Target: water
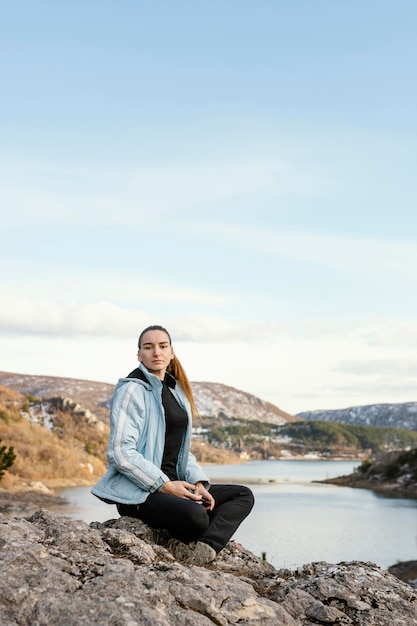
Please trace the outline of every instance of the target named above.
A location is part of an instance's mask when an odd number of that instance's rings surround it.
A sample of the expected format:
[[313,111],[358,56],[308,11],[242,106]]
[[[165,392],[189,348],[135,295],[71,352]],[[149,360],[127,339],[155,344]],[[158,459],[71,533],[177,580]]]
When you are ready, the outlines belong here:
[[[293,567],[314,561],[338,562],[355,560],[370,561],[386,569],[398,561],[417,560],[417,500],[381,496],[369,490],[334,486],[310,482],[337,476],[350,474],[359,463],[332,461],[257,461],[239,465],[210,466],[205,469],[213,482],[231,482],[249,485],[255,496],[255,508],[233,537],[258,556],[265,552],[268,561],[276,567]],[[61,513],[90,522],[116,518],[118,514],[115,506],[104,504],[89,493],[89,488],[79,487],[60,491],[72,505]]]

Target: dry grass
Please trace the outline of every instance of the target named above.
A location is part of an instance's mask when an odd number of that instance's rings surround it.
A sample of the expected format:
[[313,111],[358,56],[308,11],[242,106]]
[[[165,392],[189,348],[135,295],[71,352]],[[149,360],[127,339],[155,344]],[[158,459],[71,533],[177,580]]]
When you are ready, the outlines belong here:
[[[72,417],[63,413],[58,416],[59,426],[57,432],[52,432],[40,424],[34,424],[20,414],[27,409],[27,398],[9,389],[0,388],[0,437],[3,445],[12,446],[17,458],[8,473],[16,479],[29,482],[34,481],[60,483],[58,482],[77,484],[94,481],[105,472],[104,458],[107,435],[99,431],[94,427],[83,424],[72,423]],[[0,485],[4,487],[9,483],[5,478]],[[91,452],[97,450],[97,456]]]
[[199,463],[206,464],[232,464],[241,462],[240,456],[236,453],[230,450],[227,450],[223,448],[216,448],[208,444],[197,441],[192,442],[191,450]]

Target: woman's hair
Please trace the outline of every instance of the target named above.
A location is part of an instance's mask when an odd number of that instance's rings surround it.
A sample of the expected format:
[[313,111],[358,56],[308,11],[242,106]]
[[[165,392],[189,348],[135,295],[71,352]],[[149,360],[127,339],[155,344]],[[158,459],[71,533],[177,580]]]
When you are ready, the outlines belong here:
[[[191,385],[183,367],[174,353],[174,356],[167,368],[167,372],[171,374],[179,383],[183,389],[190,404],[193,418],[198,416],[198,410],[194,398]],[[141,347],[141,342],[144,335],[147,331],[158,330],[164,332],[168,337],[170,346],[172,343],[171,337],[168,331],[163,326],[157,325],[151,325],[144,329],[139,336],[138,344],[139,350]]]

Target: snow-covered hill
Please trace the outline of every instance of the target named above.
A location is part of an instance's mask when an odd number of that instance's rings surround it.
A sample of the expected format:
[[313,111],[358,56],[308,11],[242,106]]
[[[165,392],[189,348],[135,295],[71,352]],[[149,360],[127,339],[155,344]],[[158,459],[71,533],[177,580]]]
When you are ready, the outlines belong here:
[[232,387],[217,383],[197,382],[193,382],[192,387],[199,413],[203,416],[234,417],[244,420],[256,420],[279,425],[298,420],[295,416],[283,411],[271,403],[262,400],[255,396]]
[[343,409],[333,410],[319,410],[299,413],[298,417],[306,420],[323,421],[328,421],[369,426],[388,427],[403,428],[417,431],[417,402],[407,402],[409,403],[389,404],[377,404],[351,407]]

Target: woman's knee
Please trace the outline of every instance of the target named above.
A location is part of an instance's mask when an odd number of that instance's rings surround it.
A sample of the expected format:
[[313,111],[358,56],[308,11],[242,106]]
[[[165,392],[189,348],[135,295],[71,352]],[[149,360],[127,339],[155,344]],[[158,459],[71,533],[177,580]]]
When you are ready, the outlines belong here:
[[241,486],[241,498],[245,501],[248,511],[249,512],[250,512],[254,505],[254,496],[252,490],[245,486]]
[[206,510],[200,503],[195,506],[189,508],[191,509],[188,512],[187,519],[189,530],[189,532],[193,532],[197,537],[204,533],[208,529],[209,523],[209,518]]

